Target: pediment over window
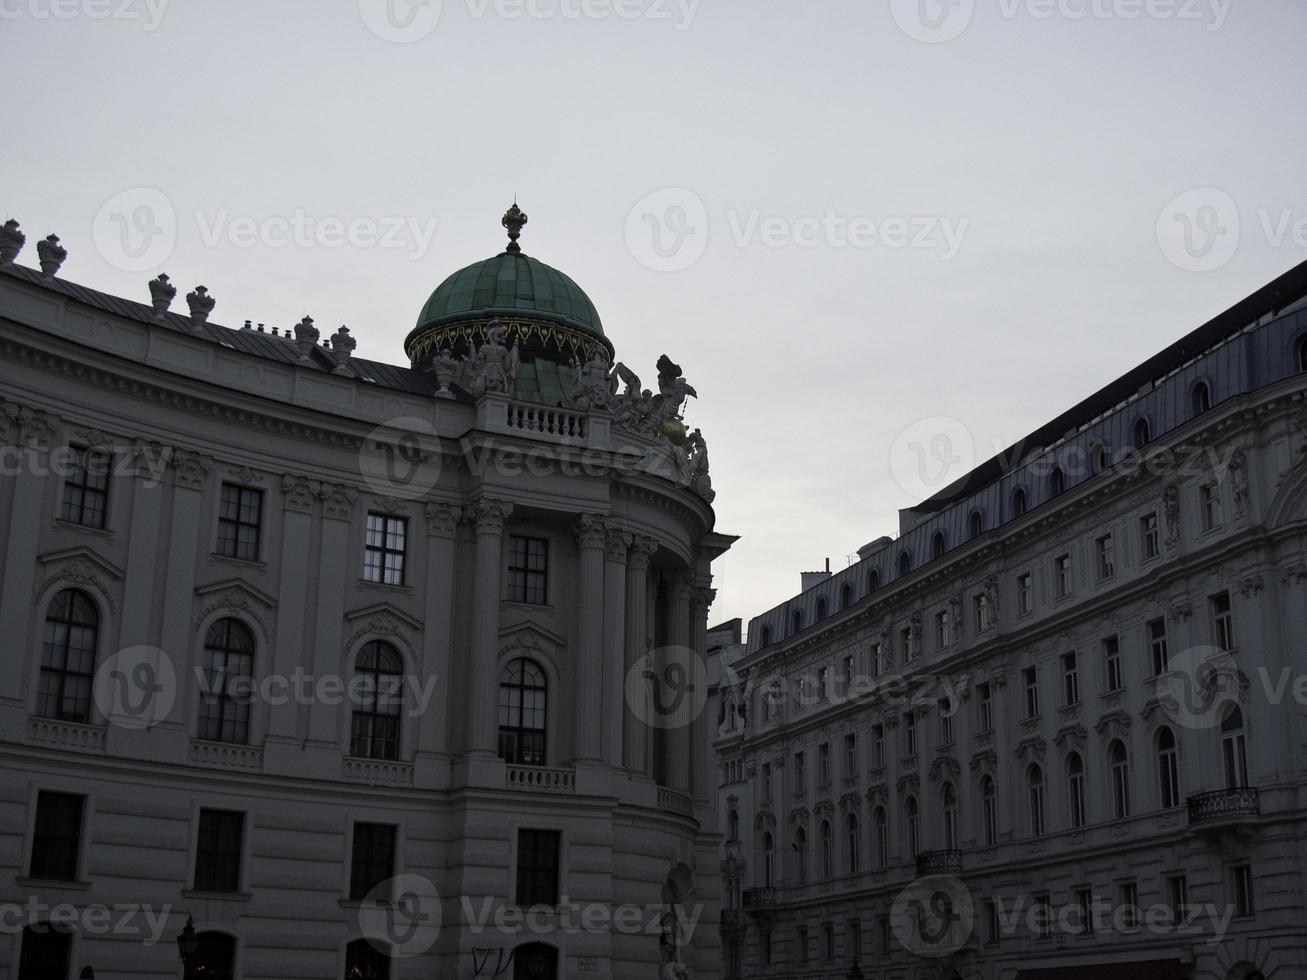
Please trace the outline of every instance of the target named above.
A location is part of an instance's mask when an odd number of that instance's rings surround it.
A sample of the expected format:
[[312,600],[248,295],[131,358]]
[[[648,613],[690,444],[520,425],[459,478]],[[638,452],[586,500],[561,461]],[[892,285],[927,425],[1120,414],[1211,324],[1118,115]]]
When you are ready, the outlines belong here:
[[193,629],[196,634],[213,615],[223,612],[238,611],[245,613],[249,621],[258,628],[266,644],[271,644],[273,633],[271,623],[276,602],[272,597],[238,578],[220,581],[195,588],[195,598],[203,601],[203,605],[193,619]]
[[540,660],[548,664],[559,677],[566,672],[565,658],[558,653],[568,646],[563,637],[531,621],[525,621],[500,629],[499,634],[500,639],[499,652],[501,660],[524,657]]
[[420,632],[423,628],[423,623],[396,606],[388,602],[382,602],[345,613],[344,617],[346,621],[351,622],[371,617],[392,617],[411,629]]
[[939,756],[933,762],[929,771],[929,778],[932,783],[937,784],[945,780],[957,781],[962,773],[957,761],[951,757],[945,756]]
[[1128,738],[1131,722],[1129,715],[1124,710],[1116,709],[1104,714],[1097,723],[1094,728],[1100,736],[1107,739],[1116,738]]
[[1043,761],[1046,753],[1046,745],[1043,739],[1037,736],[1033,736],[1024,739],[1018,744],[1016,754],[1024,766],[1037,761]]
[[1054,738],[1054,742],[1060,751],[1066,751],[1069,745],[1083,752],[1086,746],[1087,732],[1083,726],[1079,724],[1063,727]]
[[88,548],[78,547],[38,556],[38,564],[44,567],[45,573],[34,591],[34,602],[38,604],[51,591],[59,587],[85,586],[98,593],[108,605],[111,613],[117,613],[117,603],[112,586],[123,581],[124,575],[123,571]]
[[974,753],[970,763],[970,769],[974,772],[979,772],[983,774],[991,774],[997,769],[997,754],[992,748],[987,750],[981,751]]

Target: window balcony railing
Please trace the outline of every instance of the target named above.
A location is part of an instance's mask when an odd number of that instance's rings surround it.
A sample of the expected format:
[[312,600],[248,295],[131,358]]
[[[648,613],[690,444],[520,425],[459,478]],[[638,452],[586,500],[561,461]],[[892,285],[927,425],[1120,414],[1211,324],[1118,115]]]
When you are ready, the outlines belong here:
[[740,930],[743,926],[742,912],[738,909],[727,909],[723,908],[720,913],[721,919],[721,928],[723,931],[734,930]]
[[1260,816],[1259,790],[1250,786],[1201,793],[1188,798],[1187,803],[1190,826],[1246,821]]
[[507,765],[505,772],[506,789],[569,794],[574,793],[574,773],[572,769],[522,765]]
[[690,816],[694,815],[694,805],[693,798],[686,794],[670,788],[660,786],[657,791],[658,805],[662,809]]
[[955,874],[961,871],[961,852],[956,849],[944,849],[920,852],[916,857],[917,871],[918,876],[938,874]]
[[776,903],[776,889],[772,887],[757,887],[745,889],[742,893],[742,904],[745,910],[758,909],[768,909],[774,907]]

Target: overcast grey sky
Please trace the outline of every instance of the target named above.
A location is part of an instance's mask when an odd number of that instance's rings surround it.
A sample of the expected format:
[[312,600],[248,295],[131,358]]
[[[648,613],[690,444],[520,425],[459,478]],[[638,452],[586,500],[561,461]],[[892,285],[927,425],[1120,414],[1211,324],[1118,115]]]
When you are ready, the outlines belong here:
[[30,244],[54,230],[71,253],[63,275],[99,289],[147,300],[146,280],[166,270],[183,293],[202,281],[217,298],[216,322],[289,326],[308,312],[325,328],[348,323],[363,356],[402,363],[401,343],[431,289],[451,271],[503,248],[499,218],[515,194],[530,217],[523,250],[571,275],[592,296],[620,358],[650,378],[657,355],[669,352],[701,394],[686,416],[709,439],[720,529],[743,537],[720,566],[715,620],[758,613],[798,591],[798,575],[896,528],[896,511],[922,491],[892,448],[939,428],[967,435],[982,460],[1307,256],[1306,4],[1300,0],[883,0],[859,3],[692,0],[296,0],[0,0],[0,61],[6,68],[0,210],[21,220]]

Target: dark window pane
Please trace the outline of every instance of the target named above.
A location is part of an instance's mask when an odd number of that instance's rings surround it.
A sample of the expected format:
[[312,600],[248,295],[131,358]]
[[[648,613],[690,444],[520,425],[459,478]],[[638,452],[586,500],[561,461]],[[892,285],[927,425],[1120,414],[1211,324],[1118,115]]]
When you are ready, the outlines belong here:
[[64,980],[68,977],[71,947],[71,933],[62,931],[46,923],[36,923],[23,930],[18,975],[18,980]]
[[557,905],[559,893],[559,868],[560,834],[556,831],[521,829],[518,836],[517,877],[517,905],[524,907],[535,905]]
[[239,812],[201,809],[197,843],[194,888],[199,891],[234,892],[239,890],[241,848],[243,832],[244,815]]
[[38,795],[30,868],[31,878],[70,881],[76,880],[83,814],[84,798],[78,795],[42,791]]
[[350,899],[361,900],[380,884],[394,875],[396,828],[392,825],[357,823],[354,826],[351,865]]

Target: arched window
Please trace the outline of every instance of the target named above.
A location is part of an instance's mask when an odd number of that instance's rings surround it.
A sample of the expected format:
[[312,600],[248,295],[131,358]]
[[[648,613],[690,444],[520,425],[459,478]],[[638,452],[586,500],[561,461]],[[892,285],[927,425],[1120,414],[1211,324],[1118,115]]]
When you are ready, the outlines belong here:
[[361,650],[356,663],[356,695],[352,719],[350,755],[361,758],[397,760],[399,756],[400,722],[403,702],[403,661],[393,646],[380,641],[369,641]]
[[1191,416],[1195,417],[1204,413],[1211,408],[1211,397],[1210,388],[1206,381],[1199,380],[1193,387],[1191,391]]
[[54,596],[47,611],[38,693],[37,714],[43,717],[84,723],[89,720],[98,635],[99,617],[94,603],[86,593],[76,589],[65,589]]
[[1246,756],[1246,742],[1243,717],[1240,707],[1232,704],[1226,714],[1221,726],[1222,749],[1226,786],[1231,789],[1246,787],[1248,783],[1248,774]]
[[763,885],[770,888],[774,886],[775,857],[774,838],[770,832],[765,832],[763,836]]
[[943,531],[938,531],[933,535],[932,542],[932,559],[938,559],[944,557],[946,550],[946,538]]
[[979,537],[984,531],[984,520],[983,513],[979,510],[973,510],[970,515],[969,522],[969,532],[972,539]]
[[917,802],[914,796],[909,796],[905,802],[906,836],[908,845],[909,857],[915,858],[919,852],[919,811]]
[[943,845],[946,850],[953,850],[957,848],[958,837],[957,833],[958,805],[956,794],[952,783],[947,782],[942,786],[941,797],[943,821]]
[[1071,827],[1078,828],[1085,826],[1086,820],[1085,776],[1083,761],[1079,753],[1073,752],[1067,757],[1068,798]]
[[1063,493],[1066,488],[1066,480],[1064,470],[1059,466],[1055,466],[1052,471],[1049,479],[1050,495],[1055,497]]
[[822,877],[827,879],[833,876],[833,839],[831,823],[827,820],[823,820],[820,825],[820,838],[822,869]]
[[1090,448],[1090,460],[1092,472],[1096,474],[1106,471],[1110,466],[1106,448],[1101,442],[1095,441]]
[[867,582],[867,591],[869,594],[877,591],[880,587],[880,577],[877,569],[873,569],[868,573]]
[[888,829],[886,813],[883,807],[877,806],[873,814],[873,827],[876,865],[879,869],[886,867],[888,863]]
[[1151,436],[1149,423],[1147,419],[1142,417],[1136,420],[1133,430],[1133,445],[1136,450],[1144,448],[1150,442]]
[[764,647],[770,645],[772,641],[772,631],[770,626],[764,626],[762,629],[762,638],[761,645]]
[[249,738],[250,711],[253,677],[253,661],[255,649],[253,634],[245,624],[235,618],[223,618],[212,624],[207,631],[204,648],[205,668],[205,685],[201,695],[198,731],[199,739],[245,744]]
[[1298,340],[1295,345],[1295,364],[1298,372],[1302,372],[1307,371],[1307,337],[1303,337]]
[[995,846],[997,838],[997,812],[995,782],[988,774],[981,778],[981,797],[983,817],[984,840],[987,846]]
[[234,973],[236,940],[231,936],[221,932],[199,932],[196,937],[197,944],[195,953],[188,959],[184,974],[184,980],[232,980]]
[[1044,782],[1041,768],[1037,764],[1030,766],[1027,772],[1027,779],[1029,798],[1029,809],[1030,831],[1033,836],[1042,836],[1045,830],[1044,819]]
[[546,751],[547,683],[544,673],[538,664],[528,658],[516,658],[506,663],[500,677],[498,755],[511,764],[545,766]]
[[808,847],[806,837],[806,832],[802,826],[795,829],[794,840],[794,847],[796,858],[797,884],[805,884],[808,880]]
[[1115,739],[1109,747],[1109,755],[1112,777],[1114,814],[1117,819],[1124,819],[1130,815],[1129,768],[1127,751],[1123,742]]
[[860,872],[860,832],[857,814],[849,813],[846,820],[847,855],[848,869],[849,873],[854,874]]
[[791,627],[791,635],[799,633],[803,627],[803,618],[802,611],[797,609],[792,612]]
[[901,552],[898,558],[898,573],[900,577],[908,575],[911,570],[911,555],[907,550]]
[[727,827],[727,841],[734,841],[738,840],[739,821],[737,810],[732,809],[728,812]]
[[819,597],[816,604],[816,617],[817,621],[825,620],[827,613],[827,601],[825,597]]
[[26,978],[67,977],[69,973],[72,933],[48,922],[29,924],[22,932],[17,977]]
[[390,956],[377,949],[369,939],[360,938],[349,943],[346,949],[346,961],[345,976],[346,980],[390,980]]
[[513,950],[514,980],[558,980],[558,951],[555,947],[542,942],[531,942],[517,947]]
[[1175,736],[1169,727],[1163,727],[1158,732],[1156,742],[1160,802],[1163,810],[1179,806],[1181,802],[1179,783],[1178,757]]
[[840,590],[840,609],[848,608],[851,604],[852,598],[852,592],[849,584],[843,584]]
[[1012,513],[1014,518],[1024,515],[1027,511],[1027,496],[1024,487],[1018,487],[1013,491],[1012,498]]

